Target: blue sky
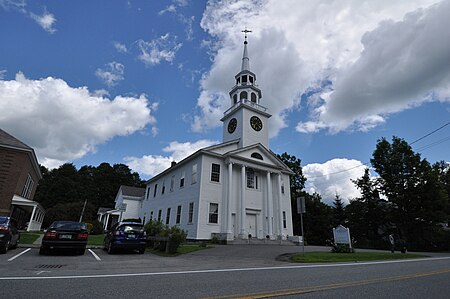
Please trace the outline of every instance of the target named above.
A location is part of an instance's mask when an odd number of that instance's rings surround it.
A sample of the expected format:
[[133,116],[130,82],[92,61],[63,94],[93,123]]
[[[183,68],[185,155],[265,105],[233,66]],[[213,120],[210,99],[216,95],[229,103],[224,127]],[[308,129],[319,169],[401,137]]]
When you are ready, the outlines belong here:
[[[301,159],[308,182],[307,190],[319,192],[329,203],[337,192],[345,199],[359,195],[350,180],[361,176],[379,138],[397,136],[411,142],[449,122],[450,114],[450,1],[422,0],[386,1],[339,0],[331,1],[256,0],[204,1],[181,0],[167,1],[50,1],[0,0],[0,127],[34,148],[41,163],[51,168],[70,161],[77,166],[97,165],[103,162],[127,164],[144,178],[149,178],[169,166],[172,160],[180,160],[199,148],[222,141],[221,115],[229,106],[228,92],[233,87],[235,74],[240,70],[243,37],[241,30],[247,27],[253,31],[249,36],[250,66],[263,93],[261,104],[268,107],[273,116],[270,121],[270,148],[277,153],[287,152]],[[449,160],[450,125],[412,146],[430,161]]]

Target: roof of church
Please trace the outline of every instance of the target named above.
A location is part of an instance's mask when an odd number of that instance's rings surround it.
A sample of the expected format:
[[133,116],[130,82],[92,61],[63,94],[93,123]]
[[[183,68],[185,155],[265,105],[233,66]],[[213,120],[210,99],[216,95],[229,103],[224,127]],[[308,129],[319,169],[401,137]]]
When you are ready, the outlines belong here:
[[122,193],[124,196],[143,197],[145,194],[145,188],[142,188],[129,186],[121,185]]

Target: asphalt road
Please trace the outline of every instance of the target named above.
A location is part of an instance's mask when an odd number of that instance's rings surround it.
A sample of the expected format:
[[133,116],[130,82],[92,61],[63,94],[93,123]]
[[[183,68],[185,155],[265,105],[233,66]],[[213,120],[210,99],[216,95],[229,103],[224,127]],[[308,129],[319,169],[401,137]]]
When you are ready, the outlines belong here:
[[[109,255],[99,249],[95,249],[82,256],[62,254],[49,256],[38,256],[38,250],[21,248],[10,251],[5,255],[0,255],[0,298],[189,298],[268,298],[272,297],[295,298],[364,298],[450,298],[450,254],[419,260],[367,263],[321,264],[296,264],[279,261],[275,258],[281,254],[299,251],[300,247],[290,246],[262,246],[228,245],[176,257],[161,257],[150,254],[141,255],[132,253]],[[307,247],[307,251],[324,250],[324,248]]]

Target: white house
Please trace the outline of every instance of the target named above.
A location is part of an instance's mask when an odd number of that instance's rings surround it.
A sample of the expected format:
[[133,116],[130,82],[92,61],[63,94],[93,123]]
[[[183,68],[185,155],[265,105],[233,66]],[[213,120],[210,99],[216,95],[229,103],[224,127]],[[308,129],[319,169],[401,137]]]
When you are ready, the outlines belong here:
[[223,115],[223,143],[201,149],[178,163],[173,162],[171,167],[149,180],[146,184],[145,194],[138,215],[145,222],[151,219],[160,221],[171,226],[176,225],[188,232],[188,239],[210,239],[214,236],[224,240],[255,238],[260,239],[283,239],[293,235],[289,176],[292,172],[274,153],[269,150],[268,121],[271,115],[263,105],[261,90],[256,86],[256,75],[250,71],[246,36],[241,70],[235,77],[235,85],[230,92],[230,107]]

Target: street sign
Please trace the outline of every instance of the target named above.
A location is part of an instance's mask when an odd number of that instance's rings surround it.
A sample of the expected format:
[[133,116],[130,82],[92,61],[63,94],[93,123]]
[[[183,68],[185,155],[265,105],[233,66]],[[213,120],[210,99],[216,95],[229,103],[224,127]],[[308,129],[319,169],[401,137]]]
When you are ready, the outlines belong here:
[[333,232],[334,242],[336,244],[347,244],[351,247],[350,230],[347,228],[341,225],[340,225],[335,228],[333,228]]
[[122,203],[119,207],[118,210],[121,211],[126,211],[127,204],[126,203]]
[[297,197],[297,213],[299,214],[306,213],[305,202],[305,197]]

